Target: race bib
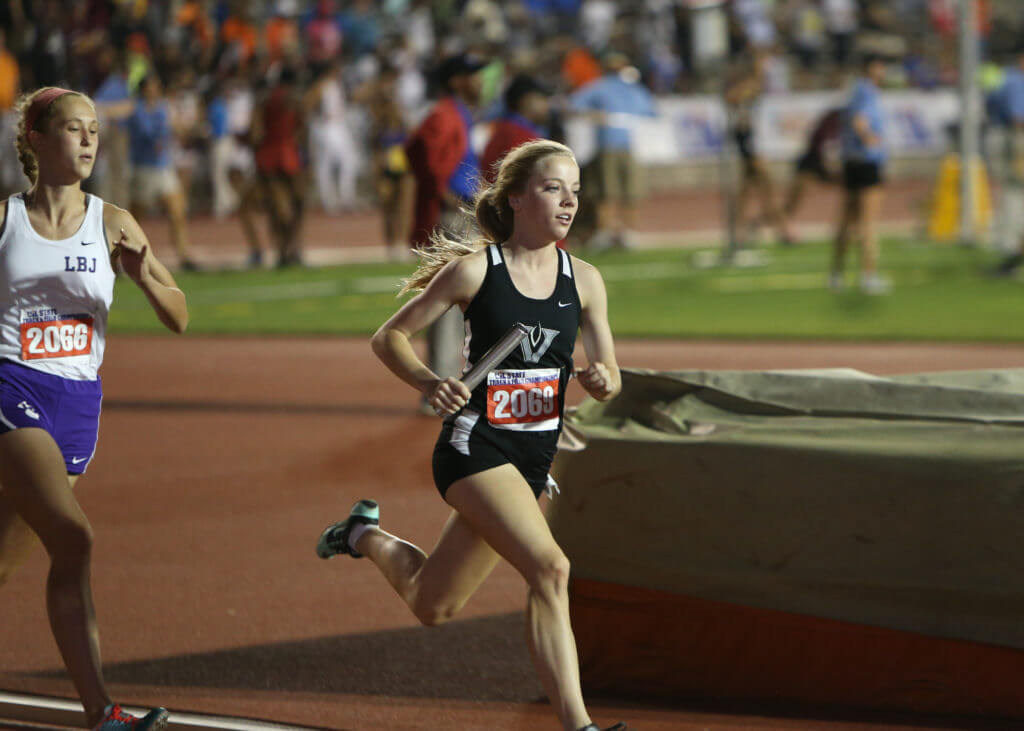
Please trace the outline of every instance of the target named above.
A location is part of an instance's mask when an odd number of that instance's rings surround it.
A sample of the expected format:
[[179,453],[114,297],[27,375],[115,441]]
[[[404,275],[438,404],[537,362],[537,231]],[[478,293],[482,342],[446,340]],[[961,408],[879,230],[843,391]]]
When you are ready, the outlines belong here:
[[93,336],[93,316],[85,314],[64,314],[48,308],[41,308],[23,312],[20,328],[21,355],[23,360],[69,357],[90,354]]
[[556,429],[559,425],[559,401],[560,369],[555,368],[522,370],[499,370],[488,373],[487,409],[489,422],[495,427],[512,430],[537,431]]

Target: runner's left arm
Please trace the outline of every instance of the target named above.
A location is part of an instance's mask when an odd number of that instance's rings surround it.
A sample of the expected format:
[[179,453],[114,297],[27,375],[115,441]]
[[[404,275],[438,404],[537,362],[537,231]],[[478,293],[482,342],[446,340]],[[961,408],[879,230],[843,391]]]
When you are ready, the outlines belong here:
[[172,275],[153,253],[151,245],[141,227],[130,213],[107,202],[105,206],[104,223],[109,241],[113,242],[111,250],[112,261],[119,261],[124,271],[144,293],[161,323],[171,331],[180,334],[187,328],[189,317],[185,295],[177,285]]
[[615,355],[613,339],[607,317],[607,294],[603,280],[597,269],[590,264],[574,259],[574,266],[582,308],[581,333],[584,349],[589,363],[586,368],[576,368],[575,375],[588,394],[599,401],[607,401],[615,397],[621,390],[621,376]]

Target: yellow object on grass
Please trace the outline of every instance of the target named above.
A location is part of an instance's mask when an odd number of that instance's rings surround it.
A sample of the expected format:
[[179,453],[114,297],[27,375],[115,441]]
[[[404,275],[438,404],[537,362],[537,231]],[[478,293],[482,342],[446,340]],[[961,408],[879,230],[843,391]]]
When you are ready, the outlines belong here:
[[[958,236],[960,229],[960,162],[958,154],[950,153],[942,161],[929,213],[928,226],[929,237],[938,240],[948,240]],[[991,196],[987,176],[981,158],[975,158],[970,167],[973,178],[975,223],[976,230],[983,230],[989,227],[992,221],[993,211]]]

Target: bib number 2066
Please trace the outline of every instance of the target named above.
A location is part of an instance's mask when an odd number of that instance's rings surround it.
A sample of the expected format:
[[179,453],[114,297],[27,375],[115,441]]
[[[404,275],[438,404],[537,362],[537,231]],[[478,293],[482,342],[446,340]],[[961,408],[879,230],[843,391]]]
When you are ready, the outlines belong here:
[[92,318],[86,319],[70,319],[55,321],[27,323],[21,323],[21,336],[22,356],[25,360],[74,356],[91,353],[92,327]]

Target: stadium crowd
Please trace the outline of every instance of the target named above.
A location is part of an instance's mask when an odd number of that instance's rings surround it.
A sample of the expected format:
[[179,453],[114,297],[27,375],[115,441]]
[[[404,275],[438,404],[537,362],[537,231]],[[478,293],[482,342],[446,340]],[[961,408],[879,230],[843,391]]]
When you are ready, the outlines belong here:
[[[51,84],[82,90],[95,97],[105,122],[104,153],[89,184],[103,198],[142,213],[158,207],[169,217],[180,261],[189,266],[187,214],[206,213],[221,217],[238,212],[251,244],[250,263],[259,265],[263,253],[252,217],[265,209],[281,263],[296,260],[306,196],[330,214],[378,203],[391,213],[386,238],[397,253],[409,235],[408,226],[394,224],[412,213],[414,195],[402,146],[447,84],[437,73],[453,55],[483,59],[474,123],[488,123],[512,113],[504,92],[516,86],[547,98],[536,132],[556,138],[569,113],[648,113],[639,91],[626,110],[605,108],[593,87],[611,70],[651,95],[682,94],[714,90],[714,74],[697,61],[693,28],[699,4],[675,0],[379,0],[168,0],[9,0],[0,6],[0,195],[22,188],[24,180],[10,144],[17,92]],[[756,53],[767,91],[838,88],[855,69],[858,49],[867,46],[902,60],[891,67],[887,85],[927,88],[956,81],[956,3],[951,0],[727,0],[729,62],[748,66]],[[1009,48],[1024,29],[1024,12],[1018,3],[982,0],[984,30],[990,49]]]

